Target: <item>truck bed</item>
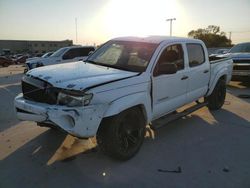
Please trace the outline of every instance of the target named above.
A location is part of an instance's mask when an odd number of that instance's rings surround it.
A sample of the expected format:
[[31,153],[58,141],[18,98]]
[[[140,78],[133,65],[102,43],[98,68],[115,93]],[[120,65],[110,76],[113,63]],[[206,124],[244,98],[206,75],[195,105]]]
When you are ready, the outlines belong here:
[[210,64],[213,64],[221,62],[227,60],[232,58],[226,57],[214,56],[210,56],[209,59]]

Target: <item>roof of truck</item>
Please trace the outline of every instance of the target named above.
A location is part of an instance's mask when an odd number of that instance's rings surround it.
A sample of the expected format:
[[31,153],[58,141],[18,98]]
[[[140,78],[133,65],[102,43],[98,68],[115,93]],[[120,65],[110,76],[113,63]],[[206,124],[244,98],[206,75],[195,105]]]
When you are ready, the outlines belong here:
[[196,39],[180,37],[161,36],[153,36],[139,37],[129,36],[127,37],[121,37],[115,38],[112,40],[128,41],[143,42],[154,43],[158,44],[164,41],[171,42],[200,42],[200,40]]

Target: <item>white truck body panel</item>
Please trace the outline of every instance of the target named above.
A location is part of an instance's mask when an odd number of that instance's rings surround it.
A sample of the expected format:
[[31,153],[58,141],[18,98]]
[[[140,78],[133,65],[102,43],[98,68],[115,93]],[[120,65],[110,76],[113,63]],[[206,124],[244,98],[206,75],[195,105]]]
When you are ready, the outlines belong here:
[[[64,105],[56,104],[52,105],[28,100],[24,98],[22,94],[15,97],[15,103],[18,118],[22,120],[29,120],[39,122],[47,122],[52,123],[60,127],[69,133],[78,137],[89,137],[95,135],[103,118],[113,116],[125,110],[135,106],[140,106],[142,110],[147,123],[149,123],[158,118],[173,111],[182,106],[193,101],[197,100],[201,97],[210,95],[219,79],[224,75],[229,83],[232,71],[232,60],[228,59],[215,63],[210,64],[204,43],[198,40],[181,38],[157,37],[140,38],[128,37],[124,38],[118,38],[113,40],[143,42],[154,43],[158,44],[151,58],[145,71],[141,73],[121,70],[89,63],[79,62],[42,67],[28,72],[27,76],[47,82],[54,87],[64,90],[79,91],[89,94],[93,94],[93,98],[87,106],[71,107]],[[184,56],[184,69],[179,71],[174,74],[166,74],[158,76],[153,76],[154,69],[162,51],[169,46],[169,45],[178,44],[182,45]],[[197,43],[203,46],[206,59],[202,65],[194,67],[189,67],[186,43]],[[183,79],[186,75],[187,79]],[[207,69],[209,71],[204,73]]]

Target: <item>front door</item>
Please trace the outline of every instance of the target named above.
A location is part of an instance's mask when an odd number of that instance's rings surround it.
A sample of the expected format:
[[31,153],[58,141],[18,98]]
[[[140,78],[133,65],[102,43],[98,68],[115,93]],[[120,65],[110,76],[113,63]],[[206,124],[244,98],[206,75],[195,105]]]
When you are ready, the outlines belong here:
[[[156,119],[168,113],[185,104],[186,100],[187,82],[188,78],[186,75],[186,71],[184,63],[184,59],[183,46],[180,44],[175,44],[167,47],[163,50],[158,60],[153,73],[153,79],[152,77],[153,83],[153,119]],[[171,63],[176,65],[178,70],[175,74],[159,74],[160,70],[159,71],[160,64],[165,64],[167,63]]]

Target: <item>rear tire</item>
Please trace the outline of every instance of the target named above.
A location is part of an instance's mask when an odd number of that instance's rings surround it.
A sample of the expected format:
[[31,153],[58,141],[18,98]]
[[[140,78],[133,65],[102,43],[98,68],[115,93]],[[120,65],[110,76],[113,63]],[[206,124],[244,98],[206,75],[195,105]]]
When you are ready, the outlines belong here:
[[106,154],[113,158],[120,160],[127,160],[133,157],[139,150],[143,142],[145,136],[146,126],[145,120],[143,114],[139,108],[133,108],[124,111],[117,115],[103,120],[98,130],[96,138],[97,138],[97,142],[101,150]]
[[217,83],[211,95],[206,98],[206,100],[208,103],[207,107],[208,105],[209,110],[216,110],[220,109],[223,105],[225,101],[226,93],[226,84],[225,80],[220,79]]

